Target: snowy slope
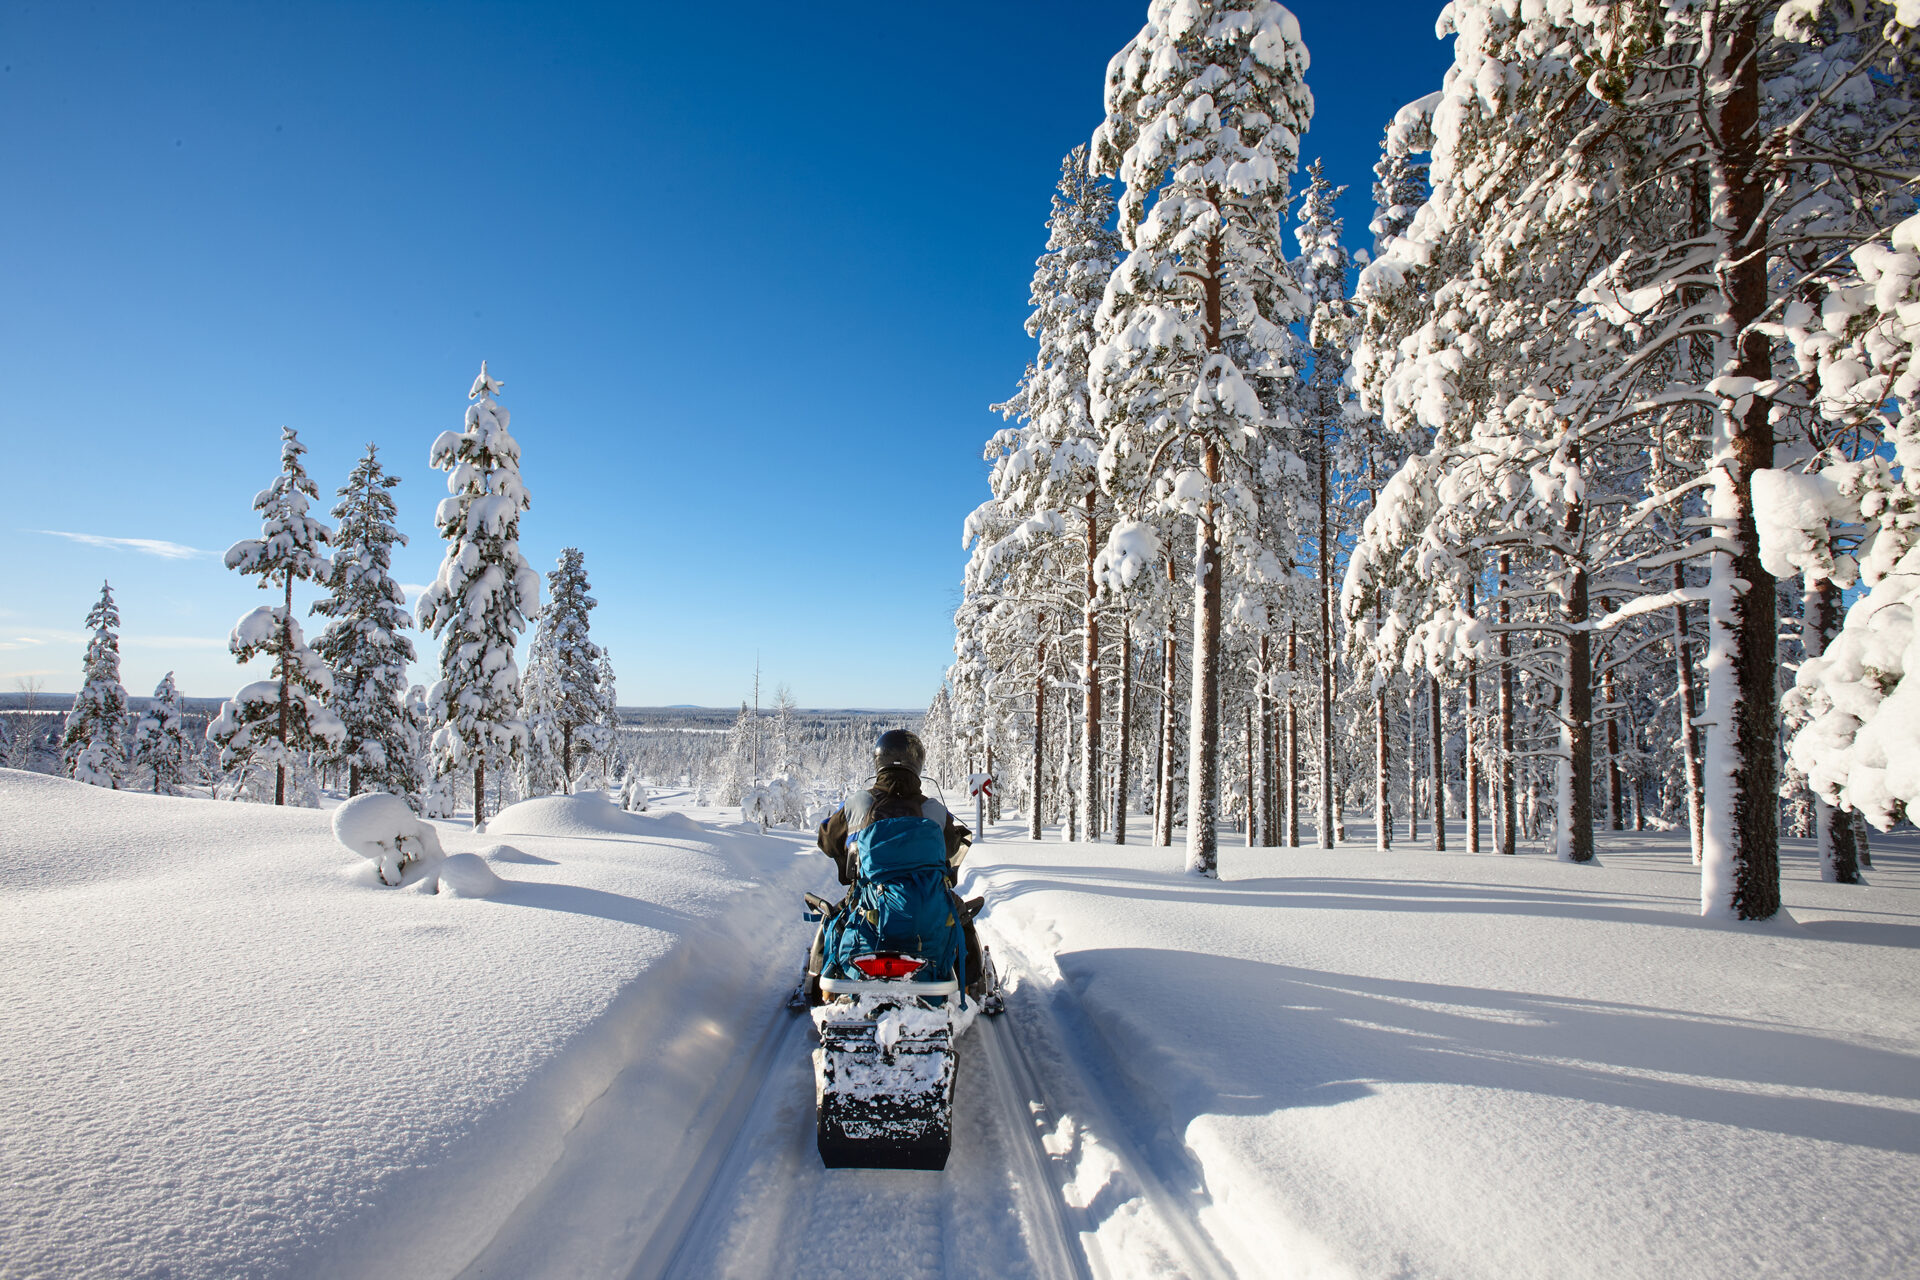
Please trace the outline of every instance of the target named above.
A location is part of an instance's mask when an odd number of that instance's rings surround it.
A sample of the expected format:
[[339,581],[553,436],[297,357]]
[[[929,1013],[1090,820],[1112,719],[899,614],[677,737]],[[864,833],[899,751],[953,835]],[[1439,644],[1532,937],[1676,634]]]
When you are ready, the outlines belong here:
[[[326,813],[113,792],[0,769],[0,1186],[0,1277],[449,1275],[473,1257],[554,1160],[573,1121],[636,1054],[702,1077],[740,1052],[714,1020],[743,1021],[775,968],[784,979],[792,956],[768,943],[795,929],[793,901],[820,870],[793,857],[795,842],[705,827],[683,815],[625,815],[595,796],[537,801],[500,814],[485,837],[443,824],[447,852],[483,852],[507,885],[495,899],[468,900],[374,887],[371,865],[333,842]],[[686,1117],[655,1108],[667,1137],[648,1155],[660,1177],[672,1176]],[[693,1027],[676,987],[705,1000]]]
[[1063,1107],[1106,1123],[1056,1144],[1098,1244],[1115,1242],[1141,1198],[1102,1146],[1129,1150],[1161,1188],[1202,1187],[1188,1204],[1241,1275],[1520,1277],[1912,1276],[1920,1266],[1920,1226],[1912,1212],[1920,1168],[1920,869],[1910,843],[1877,838],[1870,889],[1822,884],[1804,849],[1785,854],[1786,897],[1795,922],[1743,927],[1702,921],[1684,846],[1668,837],[1614,836],[1602,846],[1603,867],[1580,867],[1530,856],[1224,849],[1218,884],[1179,875],[1177,851],[1017,841],[978,849],[974,890],[991,894],[990,929],[1030,973],[1012,1015],[1032,1053],[1046,1056]]

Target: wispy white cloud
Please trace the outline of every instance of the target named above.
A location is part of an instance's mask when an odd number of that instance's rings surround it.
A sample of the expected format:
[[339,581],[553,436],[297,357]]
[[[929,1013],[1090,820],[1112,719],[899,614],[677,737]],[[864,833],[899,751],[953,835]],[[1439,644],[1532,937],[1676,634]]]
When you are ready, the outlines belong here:
[[17,636],[13,637],[0,638],[0,651],[15,651],[43,645],[45,641],[41,638],[29,636]]
[[87,545],[116,550],[129,550],[166,559],[187,559],[212,557],[218,553],[164,540],[143,538],[124,538],[75,532],[48,530],[33,530],[32,532],[63,538]]

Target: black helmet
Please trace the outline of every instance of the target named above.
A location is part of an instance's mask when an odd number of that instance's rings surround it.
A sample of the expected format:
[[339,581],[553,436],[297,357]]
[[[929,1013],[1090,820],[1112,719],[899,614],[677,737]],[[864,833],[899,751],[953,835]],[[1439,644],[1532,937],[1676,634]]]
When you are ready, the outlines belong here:
[[911,732],[900,728],[884,732],[875,744],[874,757],[876,771],[889,766],[904,766],[918,776],[921,772],[925,762],[926,752],[921,740]]

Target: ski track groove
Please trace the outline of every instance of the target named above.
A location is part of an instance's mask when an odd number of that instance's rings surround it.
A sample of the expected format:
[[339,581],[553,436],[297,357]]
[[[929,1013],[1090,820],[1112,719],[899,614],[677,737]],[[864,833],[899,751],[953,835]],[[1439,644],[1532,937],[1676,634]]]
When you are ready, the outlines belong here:
[[739,1161],[740,1140],[770,1081],[778,1077],[782,1061],[792,1055],[794,1045],[805,1042],[806,1019],[782,1007],[769,1019],[725,1105],[725,1117],[674,1197],[673,1204],[652,1234],[634,1269],[629,1274],[629,1280],[661,1280],[683,1264],[689,1244],[697,1239],[695,1230],[709,1211],[709,1200],[715,1188],[730,1185],[720,1176]]
[[[1058,1117],[1072,1116],[1084,1131],[1092,1134],[1136,1188],[1181,1254],[1179,1275],[1185,1280],[1237,1280],[1238,1273],[1198,1218],[1210,1202],[1200,1185],[1176,1185],[1149,1154],[1151,1145],[1172,1148],[1186,1183],[1197,1183],[1178,1134],[1155,1134],[1143,1142],[1119,1123],[1121,1094],[1125,1092],[1124,1075],[1110,1045],[1065,982],[1038,980],[1032,960],[1016,942],[993,930],[995,955],[1010,954],[1017,963],[1009,968],[1020,976],[1019,986],[1039,996],[1045,1008],[1028,1006],[1048,1032],[1068,1031],[1067,1037],[1052,1037],[1051,1047],[1063,1063],[1079,1069],[1064,1074],[1082,1081],[1085,1106],[1067,1107],[1048,1084],[1049,1076],[1031,1066],[1030,1055],[1017,1036],[1010,1038],[1046,1113]],[[1075,1045],[1097,1047],[1106,1062],[1087,1062],[1085,1053],[1074,1053]]]
[[[1031,1070],[996,1020],[980,1018],[958,1042],[961,1075],[956,1087],[955,1152],[946,1172],[824,1170],[814,1147],[812,1091],[810,1018],[783,1013],[791,1025],[754,1064],[756,1087],[735,1094],[739,1113],[715,1142],[649,1242],[630,1280],[691,1280],[695,1277],[867,1276],[881,1229],[893,1275],[912,1277],[1027,1275],[1032,1280],[1096,1280],[1043,1144],[1044,1117]],[[990,1199],[973,1196],[984,1176],[1003,1179]],[[1011,1211],[1022,1229],[1008,1241],[1002,1209]]]

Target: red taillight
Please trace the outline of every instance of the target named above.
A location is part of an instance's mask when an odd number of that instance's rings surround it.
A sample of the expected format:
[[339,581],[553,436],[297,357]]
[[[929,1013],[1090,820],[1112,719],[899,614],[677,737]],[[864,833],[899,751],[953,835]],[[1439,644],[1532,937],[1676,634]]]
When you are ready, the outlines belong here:
[[897,953],[882,953],[858,957],[853,960],[853,965],[869,978],[882,979],[896,979],[909,977],[922,968],[925,962],[918,958]]

